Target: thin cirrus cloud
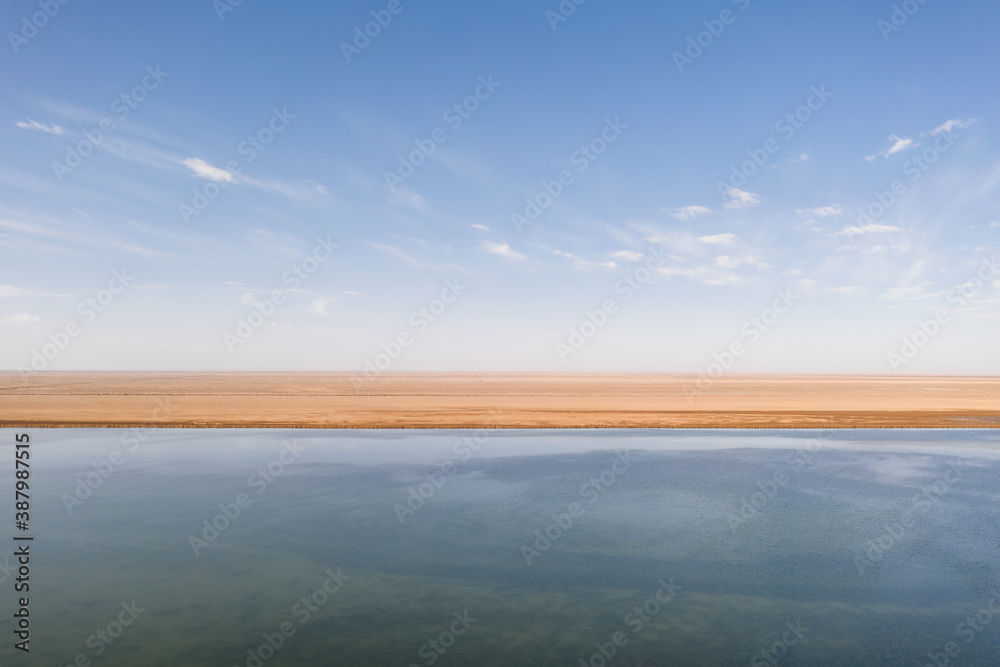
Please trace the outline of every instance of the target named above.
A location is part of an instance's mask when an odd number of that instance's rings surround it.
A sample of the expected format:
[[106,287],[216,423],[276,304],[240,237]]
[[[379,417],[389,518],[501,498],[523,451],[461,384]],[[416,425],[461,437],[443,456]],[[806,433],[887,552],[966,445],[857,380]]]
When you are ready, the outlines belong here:
[[797,209],[797,212],[802,215],[809,217],[817,217],[822,218],[840,215],[844,210],[838,206],[824,206],[810,209]]
[[[889,138],[890,145],[882,150],[873,155],[867,156],[865,159],[870,162],[880,157],[887,158],[904,151],[920,146],[918,139],[891,134]],[[974,119],[967,119],[955,118],[947,121],[928,132],[933,136],[950,133],[954,130],[967,128],[977,121]],[[926,136],[922,133],[920,137]]]
[[697,240],[703,243],[711,245],[731,245],[736,240],[737,236],[732,233],[724,233],[721,234],[698,237]]
[[837,233],[839,235],[854,236],[873,233],[880,233],[899,232],[904,231],[900,228],[892,225],[868,224],[870,225],[848,227]]
[[733,257],[726,255],[715,257],[715,264],[721,268],[734,269],[744,265],[751,266],[763,270],[772,269],[772,266],[764,262],[759,261],[754,257],[749,256],[743,257]]
[[16,123],[16,126],[22,129],[32,130],[36,130],[51,134],[58,136],[62,136],[65,132],[64,128],[54,124],[47,125],[30,119],[26,121],[20,121]]
[[498,243],[486,242],[484,245],[484,250],[489,253],[497,255],[506,259],[517,261],[522,261],[527,259],[526,256],[512,249],[506,242]]
[[572,260],[574,263],[574,269],[588,271],[598,269],[615,269],[617,265],[615,261],[611,260],[604,262],[589,260],[584,259],[567,252],[557,250],[553,252],[557,256]]
[[672,209],[669,214],[675,218],[684,220],[697,218],[711,213],[711,209],[703,206],[695,205]]
[[5,318],[7,322],[18,324],[33,324],[38,323],[42,320],[39,316],[27,313],[16,314],[10,315]]
[[628,250],[621,250],[610,253],[613,260],[634,262],[643,260],[646,256],[642,253]]
[[329,190],[328,186],[321,184],[311,180],[307,179],[306,182],[310,187],[318,193],[324,195],[329,195]]
[[889,136],[890,145],[877,153],[866,157],[865,159],[870,162],[873,161],[879,157],[888,158],[896,154],[915,147],[920,144],[914,139],[893,134]]
[[967,128],[977,121],[974,119],[959,119],[955,118],[947,121],[930,132],[931,135],[939,135],[943,133],[949,133],[957,128],[962,129]]
[[726,193],[729,200],[725,203],[725,207],[729,209],[743,209],[755,206],[760,203],[760,196],[756,194],[745,191],[738,188],[732,187],[727,190]]
[[189,158],[182,161],[181,163],[193,172],[198,177],[217,182],[235,183],[236,179],[234,175],[228,171],[214,166],[198,158]]

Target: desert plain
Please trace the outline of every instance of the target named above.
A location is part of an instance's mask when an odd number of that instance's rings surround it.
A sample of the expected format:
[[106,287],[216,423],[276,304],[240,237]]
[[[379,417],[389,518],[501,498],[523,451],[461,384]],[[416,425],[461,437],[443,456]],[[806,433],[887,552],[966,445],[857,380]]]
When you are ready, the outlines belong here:
[[689,375],[591,374],[494,374],[396,373],[370,377],[346,373],[200,373],[48,372],[27,376],[10,372],[0,373],[0,427],[347,428],[965,428],[1000,428],[1000,377],[970,377],[734,375],[710,380]]

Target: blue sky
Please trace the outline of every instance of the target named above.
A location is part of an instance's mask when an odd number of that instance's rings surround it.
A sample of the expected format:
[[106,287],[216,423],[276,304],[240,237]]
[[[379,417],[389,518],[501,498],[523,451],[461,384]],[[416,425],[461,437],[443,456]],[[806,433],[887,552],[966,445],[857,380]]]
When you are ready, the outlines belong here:
[[104,3],[10,1],[3,9],[0,60],[0,368],[48,370],[328,370],[377,372],[423,370],[707,372],[713,363],[726,372],[999,373],[995,334],[1000,314],[1000,269],[991,264],[1000,234],[1000,173],[994,76],[1000,6],[969,2],[834,2],[565,2],[485,3],[398,1],[268,3],[189,0],[124,8]]

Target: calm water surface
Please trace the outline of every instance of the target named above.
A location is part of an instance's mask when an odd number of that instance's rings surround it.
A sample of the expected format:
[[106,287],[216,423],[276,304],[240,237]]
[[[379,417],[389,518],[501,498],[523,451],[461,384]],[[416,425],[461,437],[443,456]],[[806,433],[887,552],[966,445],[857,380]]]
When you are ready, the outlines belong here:
[[[870,665],[1000,665],[1000,432],[974,430],[813,432],[809,431],[318,431],[33,429],[31,435],[31,519],[27,534],[14,530],[14,436],[22,430],[0,429],[0,525],[5,546],[0,557],[0,665],[241,665],[459,666]],[[33,535],[30,578],[31,654],[14,651],[13,533]]]

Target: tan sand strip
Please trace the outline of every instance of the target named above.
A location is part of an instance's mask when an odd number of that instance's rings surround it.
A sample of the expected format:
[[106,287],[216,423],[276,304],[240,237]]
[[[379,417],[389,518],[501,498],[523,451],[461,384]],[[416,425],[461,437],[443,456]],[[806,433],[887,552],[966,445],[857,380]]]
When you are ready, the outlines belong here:
[[808,428],[1000,428],[1000,377],[742,376],[728,376],[709,383],[692,376],[671,375],[549,374],[389,374],[370,379],[344,373],[43,373],[28,377],[12,372],[0,373],[0,427],[127,427],[150,426],[196,428]]

